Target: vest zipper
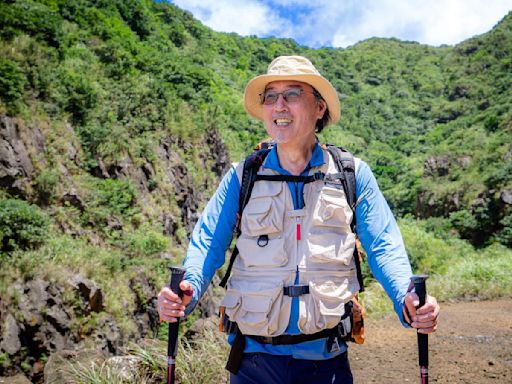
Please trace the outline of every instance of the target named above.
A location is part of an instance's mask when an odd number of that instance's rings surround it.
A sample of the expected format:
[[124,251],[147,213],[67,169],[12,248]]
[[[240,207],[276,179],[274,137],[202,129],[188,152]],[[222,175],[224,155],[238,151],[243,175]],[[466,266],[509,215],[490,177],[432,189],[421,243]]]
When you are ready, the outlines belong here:
[[[296,217],[296,239],[298,242],[301,238],[300,217]],[[295,191],[296,197],[297,207],[301,206],[299,199],[298,184],[298,182],[295,182]]]

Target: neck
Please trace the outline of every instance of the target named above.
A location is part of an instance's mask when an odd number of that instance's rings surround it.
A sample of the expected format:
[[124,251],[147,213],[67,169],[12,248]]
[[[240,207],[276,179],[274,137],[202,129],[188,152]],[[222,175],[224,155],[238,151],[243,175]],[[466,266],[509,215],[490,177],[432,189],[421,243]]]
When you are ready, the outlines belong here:
[[289,172],[293,175],[300,175],[304,169],[305,169],[311,158],[315,143],[315,141],[306,145],[298,146],[300,147],[284,144],[286,143],[281,143],[277,145],[277,151],[281,167]]

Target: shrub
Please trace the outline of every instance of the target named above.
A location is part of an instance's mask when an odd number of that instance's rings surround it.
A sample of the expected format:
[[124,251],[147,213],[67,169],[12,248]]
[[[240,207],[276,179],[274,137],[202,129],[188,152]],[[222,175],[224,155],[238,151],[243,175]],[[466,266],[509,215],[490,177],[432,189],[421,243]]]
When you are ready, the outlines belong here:
[[23,97],[23,92],[26,82],[26,77],[17,63],[9,59],[0,57],[0,96],[6,103],[12,105]]
[[1,252],[9,252],[19,249],[23,250],[32,249],[44,243],[46,239],[49,223],[48,217],[36,205],[31,205],[24,201],[15,199],[0,200],[0,247]]
[[162,252],[168,249],[170,244],[168,239],[162,232],[158,232],[145,226],[139,228],[136,232],[129,236],[129,249],[131,253],[136,254],[142,256],[149,256],[157,253]]
[[510,214],[506,216],[500,221],[500,224],[504,226],[503,227],[498,233],[496,237],[497,240],[502,244],[509,247],[512,247],[512,214]]

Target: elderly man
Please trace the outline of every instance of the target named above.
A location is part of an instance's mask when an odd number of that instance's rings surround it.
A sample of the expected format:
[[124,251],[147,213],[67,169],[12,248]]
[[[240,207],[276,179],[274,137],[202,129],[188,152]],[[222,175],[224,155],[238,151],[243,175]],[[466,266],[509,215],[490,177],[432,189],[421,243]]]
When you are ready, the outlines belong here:
[[[244,96],[244,105],[250,115],[263,121],[266,130],[274,142],[258,172],[258,177],[238,223],[237,219],[244,162],[234,167],[226,174],[195,227],[184,264],[187,270],[181,289],[191,292],[181,300],[167,287],[162,288],[158,298],[160,319],[171,322],[191,311],[208,286],[216,270],[223,265],[234,227],[240,229],[236,244],[239,254],[235,259],[222,304],[232,326],[229,338],[232,348],[227,368],[231,371],[231,383],[353,383],[347,355],[346,338],[340,336],[338,324],[347,317],[348,305],[360,289],[354,250],[357,235],[365,249],[371,270],[387,292],[402,323],[427,334],[436,330],[439,307],[434,297],[427,296],[426,304],[418,309],[418,297],[410,288],[411,268],[398,227],[369,167],[359,159],[355,158],[355,193],[358,205],[352,207],[343,188],[327,176],[339,174],[332,153],[318,143],[316,134],[326,126],[337,122],[340,117],[340,106],[336,90],[316,69],[308,59],[298,56],[280,56],[269,65],[267,74],[255,77],[247,85]],[[350,226],[355,218],[357,226]]]

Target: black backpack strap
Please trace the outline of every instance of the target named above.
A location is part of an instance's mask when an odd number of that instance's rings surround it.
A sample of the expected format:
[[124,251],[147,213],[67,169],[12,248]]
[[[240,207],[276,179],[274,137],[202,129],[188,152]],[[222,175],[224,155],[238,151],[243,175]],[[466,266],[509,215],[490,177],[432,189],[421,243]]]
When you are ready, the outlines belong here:
[[[340,179],[343,186],[348,203],[353,213],[353,216],[350,227],[355,235],[356,219],[356,214],[355,210],[357,201],[356,192],[355,164],[354,157],[352,154],[343,148],[328,144],[326,147],[334,160],[339,173],[344,174]],[[361,266],[361,262],[358,250],[356,245],[354,252],[354,256],[356,267],[358,280],[360,287],[360,292],[364,291],[364,287]]]
[[[240,190],[239,207],[237,215],[237,223],[235,229],[235,234],[237,238],[240,234],[240,222],[242,213],[250,198],[257,176],[258,171],[272,147],[267,147],[262,149],[261,149],[254,152],[245,159],[244,163],[241,183]],[[229,262],[225,275],[219,285],[224,288],[226,287],[234,262],[239,252],[235,244],[235,246],[232,253]]]

